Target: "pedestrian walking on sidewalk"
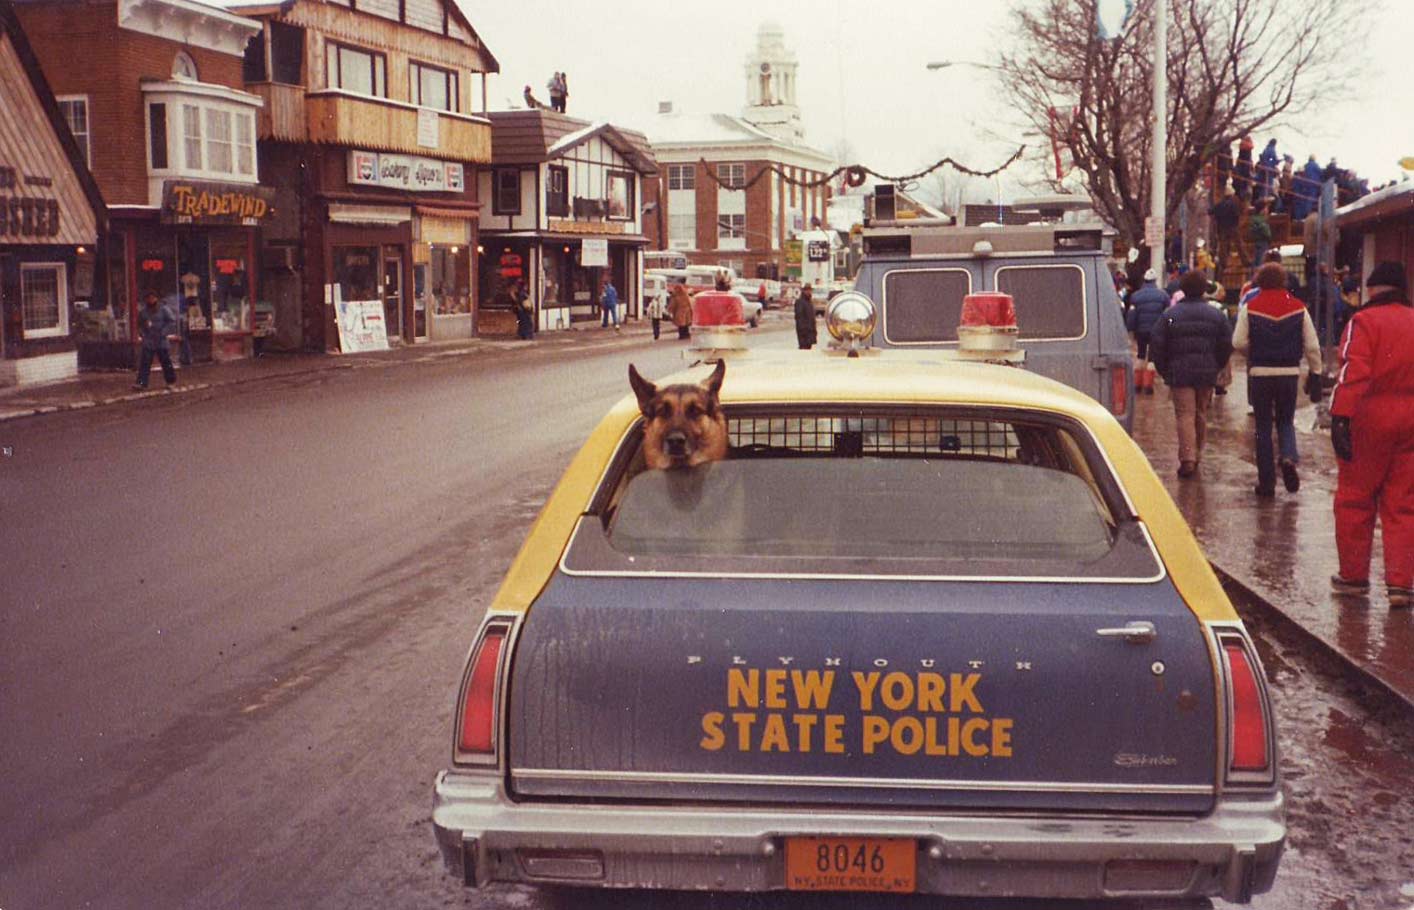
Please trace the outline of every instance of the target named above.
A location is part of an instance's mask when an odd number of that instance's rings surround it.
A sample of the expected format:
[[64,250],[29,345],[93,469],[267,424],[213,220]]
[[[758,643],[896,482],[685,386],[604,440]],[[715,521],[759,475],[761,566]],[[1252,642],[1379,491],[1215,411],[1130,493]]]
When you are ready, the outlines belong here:
[[159,361],[166,385],[170,387],[176,383],[176,375],[170,354],[169,337],[177,328],[177,317],[172,307],[160,304],[158,294],[154,291],[148,291],[145,297],[145,307],[138,312],[137,320],[141,343],[139,365],[134,390],[147,390],[152,361],[155,357]]
[[1273,446],[1274,427],[1278,441],[1281,475],[1287,492],[1299,491],[1298,454],[1294,419],[1302,359],[1318,382],[1322,368],[1321,348],[1312,318],[1302,302],[1286,291],[1287,273],[1279,263],[1265,263],[1255,275],[1258,292],[1238,314],[1232,348],[1248,357],[1248,396],[1256,415],[1255,448],[1258,476],[1255,494],[1266,499],[1275,495],[1276,465]]
[[1333,591],[1342,594],[1368,593],[1373,535],[1377,513],[1382,529],[1386,578],[1390,607],[1408,608],[1414,595],[1414,311],[1411,307],[1405,270],[1398,262],[1380,262],[1366,280],[1367,303],[1351,316],[1340,343],[1338,380],[1332,395],[1332,444],[1338,459],[1338,482],[1334,504],[1339,573],[1331,578]]
[[660,340],[661,320],[668,316],[668,308],[664,289],[655,292],[648,302],[647,313],[651,321],[653,337],[655,341]]
[[600,300],[601,310],[601,327],[607,327],[612,322],[616,332],[620,330],[619,318],[617,310],[618,304],[618,293],[610,278],[605,284]]
[[693,318],[693,307],[691,297],[684,283],[673,284],[670,293],[670,301],[669,306],[671,318],[678,331],[678,339],[688,339]]
[[1226,364],[1232,352],[1231,328],[1225,316],[1206,302],[1207,278],[1198,272],[1189,272],[1182,280],[1183,299],[1169,308],[1155,324],[1150,339],[1150,357],[1170,389],[1176,415],[1179,456],[1178,477],[1193,477],[1200,462],[1206,434],[1206,416],[1218,375]]
[[1169,305],[1169,295],[1157,286],[1157,274],[1152,268],[1145,272],[1143,286],[1130,295],[1129,310],[1126,316],[1126,326],[1135,339],[1138,360],[1135,369],[1135,393],[1153,395],[1155,373],[1151,368],[1149,360],[1151,332]]

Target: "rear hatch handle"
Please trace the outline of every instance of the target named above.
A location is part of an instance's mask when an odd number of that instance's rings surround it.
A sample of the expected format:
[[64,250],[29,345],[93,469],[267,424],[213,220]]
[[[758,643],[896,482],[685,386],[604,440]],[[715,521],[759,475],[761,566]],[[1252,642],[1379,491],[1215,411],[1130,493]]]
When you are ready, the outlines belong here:
[[1153,623],[1148,621],[1131,621],[1120,627],[1100,628],[1095,631],[1100,637],[1115,637],[1122,638],[1133,644],[1148,644],[1157,638],[1157,632]]

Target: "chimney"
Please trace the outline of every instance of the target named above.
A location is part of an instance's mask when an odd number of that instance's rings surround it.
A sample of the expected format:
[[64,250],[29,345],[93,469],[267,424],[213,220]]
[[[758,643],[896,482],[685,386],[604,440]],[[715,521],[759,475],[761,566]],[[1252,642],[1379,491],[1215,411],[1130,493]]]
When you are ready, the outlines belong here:
[[658,107],[658,112],[660,115],[667,114],[671,114],[673,111],[673,102],[669,101],[660,101]]

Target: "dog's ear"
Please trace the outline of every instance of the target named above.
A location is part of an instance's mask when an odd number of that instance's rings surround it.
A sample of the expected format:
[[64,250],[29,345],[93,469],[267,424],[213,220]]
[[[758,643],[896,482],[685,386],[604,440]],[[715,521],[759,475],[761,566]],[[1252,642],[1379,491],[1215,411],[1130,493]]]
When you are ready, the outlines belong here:
[[650,404],[657,392],[657,387],[639,374],[634,365],[630,364],[628,369],[630,384],[637,398],[642,413],[646,416],[650,416],[649,411]]
[[725,361],[719,360],[713,372],[709,376],[701,385],[714,402],[717,400],[724,379],[726,368]]

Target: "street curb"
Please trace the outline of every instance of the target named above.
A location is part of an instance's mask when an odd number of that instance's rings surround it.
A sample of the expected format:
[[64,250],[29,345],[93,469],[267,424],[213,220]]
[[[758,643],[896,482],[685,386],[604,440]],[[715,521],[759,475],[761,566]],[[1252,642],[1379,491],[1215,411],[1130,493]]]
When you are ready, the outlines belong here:
[[1313,632],[1273,603],[1250,585],[1210,561],[1211,566],[1224,584],[1236,589],[1267,618],[1293,633],[1305,644],[1312,646],[1338,663],[1368,686],[1380,691],[1414,717],[1414,700],[1378,675],[1355,661],[1338,648]]

